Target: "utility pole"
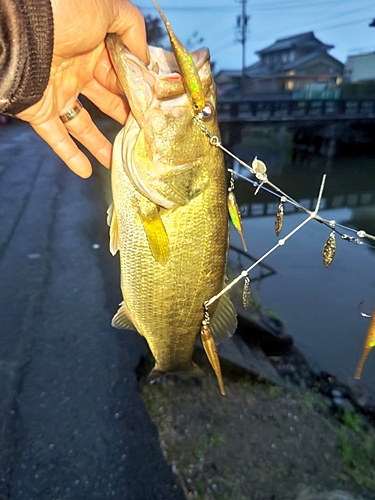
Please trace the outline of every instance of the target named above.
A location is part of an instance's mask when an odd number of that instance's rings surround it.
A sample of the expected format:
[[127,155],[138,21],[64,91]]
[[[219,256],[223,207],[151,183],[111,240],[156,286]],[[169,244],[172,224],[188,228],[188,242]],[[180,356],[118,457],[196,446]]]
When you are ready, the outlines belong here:
[[237,41],[241,42],[242,48],[242,60],[241,83],[241,97],[244,93],[245,81],[246,56],[247,27],[250,16],[248,16],[246,10],[247,4],[247,0],[239,0],[242,5],[242,14],[237,17],[237,28],[239,35]]

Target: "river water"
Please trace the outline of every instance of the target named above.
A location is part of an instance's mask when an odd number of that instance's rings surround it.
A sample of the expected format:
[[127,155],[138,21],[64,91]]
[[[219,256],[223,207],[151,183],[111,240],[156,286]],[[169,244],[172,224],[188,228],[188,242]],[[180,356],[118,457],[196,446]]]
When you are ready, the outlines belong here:
[[[375,241],[362,238],[363,245],[347,241],[336,235],[337,248],[333,263],[327,268],[323,267],[322,249],[331,229],[315,221],[310,222],[264,260],[276,273],[253,283],[252,291],[266,309],[272,310],[284,322],[286,331],[293,336],[295,343],[313,366],[331,373],[346,382],[353,382],[353,376],[361,354],[370,320],[360,315],[360,311],[370,314],[375,307]],[[274,130],[261,133],[257,130],[259,142],[247,136],[233,149],[238,156],[248,162],[256,155],[267,163],[268,179],[293,198],[308,208],[314,205],[319,189],[323,173],[327,174],[320,215],[339,224],[375,235],[375,153],[361,154],[361,150],[354,145],[331,160],[312,154],[307,157],[296,154],[285,130]],[[243,214],[243,225],[249,253],[258,259],[306,218],[306,214],[286,204],[283,228],[279,238],[275,234],[274,224],[278,201],[277,197],[263,191],[254,196],[254,186],[235,177],[236,195]],[[369,355],[362,374],[362,381],[375,396],[375,348]],[[241,241],[236,231],[231,231],[231,243],[241,248]],[[250,274],[250,278],[258,277],[262,269],[258,266]],[[356,237],[354,232],[337,227],[341,233]],[[236,171],[246,172],[235,165]]]

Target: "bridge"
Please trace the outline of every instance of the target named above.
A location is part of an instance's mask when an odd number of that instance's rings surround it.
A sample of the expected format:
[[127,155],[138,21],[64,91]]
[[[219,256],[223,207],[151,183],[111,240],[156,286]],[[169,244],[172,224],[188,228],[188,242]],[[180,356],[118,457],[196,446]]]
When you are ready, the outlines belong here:
[[[339,194],[323,197],[321,201],[320,212],[331,209],[348,208],[353,209],[358,207],[373,206],[375,203],[375,191],[369,190],[364,192],[358,192]],[[254,201],[240,204],[241,214],[242,219],[266,216],[275,216],[279,202],[273,200],[268,202],[260,203]],[[316,198],[304,198],[297,201],[308,210],[313,211],[316,204]],[[300,210],[295,206],[286,202],[284,208],[285,214],[298,212]]]
[[344,121],[353,121],[361,123],[375,123],[375,99],[315,99],[293,100],[255,100],[245,99],[240,101],[226,100],[218,98],[217,110],[220,123],[234,123],[255,122],[262,123],[269,122]]

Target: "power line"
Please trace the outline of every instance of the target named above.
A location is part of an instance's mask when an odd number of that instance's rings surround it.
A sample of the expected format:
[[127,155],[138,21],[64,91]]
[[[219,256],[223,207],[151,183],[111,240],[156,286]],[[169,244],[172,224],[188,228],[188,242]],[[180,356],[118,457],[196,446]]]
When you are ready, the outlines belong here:
[[[301,2],[300,0],[296,0],[296,2],[292,2],[292,0],[288,0],[287,2],[280,2],[276,1],[257,3],[252,1],[252,11],[259,12],[266,10],[278,10],[283,11],[293,9],[309,8],[307,7],[315,8],[318,6],[337,5],[337,0],[314,0]],[[167,5],[163,7],[163,11],[184,11],[197,12],[197,13],[204,11],[220,13],[221,10],[233,10],[234,6],[233,4],[228,4],[218,5],[216,4],[211,6],[204,6],[200,5],[192,6],[169,6]],[[155,10],[154,5],[137,5],[138,8],[142,10]],[[340,8],[346,5],[352,6],[353,4],[352,0],[341,0],[340,4]],[[374,2],[371,1],[361,6],[361,9],[367,8],[369,9],[374,6]]]
[[[189,11],[198,13],[203,11],[216,12],[221,13],[219,12],[223,9],[228,10],[233,10],[233,5],[226,5],[228,6],[206,7],[191,7],[193,6],[185,7],[182,6],[178,7],[165,7],[164,6],[163,11],[167,12],[170,11]],[[155,11],[155,7],[151,6],[143,6],[137,5],[138,8],[143,11],[144,10],[150,10]]]
[[359,19],[360,20],[346,22],[323,27],[321,28],[314,28],[318,31],[321,31],[329,29],[335,29],[337,28],[351,26],[362,23],[363,22],[368,21],[369,17],[368,15],[367,17]]
[[[311,2],[300,2],[294,3],[263,3],[259,4],[255,3],[252,3],[252,10],[259,12],[267,10],[277,10],[282,11],[294,9],[299,9],[314,8],[314,9],[318,6],[327,6],[332,5],[337,6],[337,0],[325,1],[315,0]],[[372,1],[360,7],[361,8],[373,8],[374,4]],[[340,10],[346,4],[342,1],[340,4]],[[347,5],[353,6],[353,4],[350,0]]]

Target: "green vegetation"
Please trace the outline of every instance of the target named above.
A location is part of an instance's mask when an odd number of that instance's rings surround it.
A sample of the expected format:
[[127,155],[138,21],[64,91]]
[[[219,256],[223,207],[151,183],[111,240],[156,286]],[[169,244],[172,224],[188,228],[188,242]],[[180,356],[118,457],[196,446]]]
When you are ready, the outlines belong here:
[[227,393],[226,397],[220,397],[215,377],[210,371],[205,378],[198,380],[181,380],[175,377],[165,378],[152,385],[143,385],[142,396],[146,407],[159,432],[160,444],[165,458],[171,465],[186,498],[195,498],[199,500],[216,500],[256,498],[271,498],[276,494],[284,500],[294,500],[297,494],[296,486],[303,476],[306,487],[317,486],[321,489],[340,489],[371,496],[375,491],[375,431],[363,416],[353,411],[344,411],[338,416],[333,413],[331,400],[317,391],[301,386],[297,388],[282,388],[259,380],[250,374],[235,374],[224,364],[223,371]]
[[343,463],[347,472],[355,481],[358,485],[375,493],[375,478],[374,474],[375,466],[375,445],[374,432],[368,426],[361,415],[353,411],[344,411],[340,418],[343,425],[338,433],[338,441]]
[[375,82],[371,81],[365,81],[367,82],[354,83],[344,82],[341,86],[341,99],[375,99]]

